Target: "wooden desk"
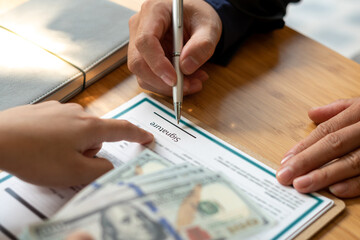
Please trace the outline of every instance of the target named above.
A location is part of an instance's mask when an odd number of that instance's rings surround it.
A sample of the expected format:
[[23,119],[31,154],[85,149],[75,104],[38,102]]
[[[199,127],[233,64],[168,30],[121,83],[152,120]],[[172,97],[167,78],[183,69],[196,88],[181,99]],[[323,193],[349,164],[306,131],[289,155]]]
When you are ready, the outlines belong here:
[[[208,63],[205,67],[210,76],[202,92],[185,98],[183,108],[187,113],[241,145],[275,163],[279,164],[284,153],[313,130],[316,126],[307,118],[307,110],[313,107],[326,104],[340,98],[346,98],[358,96],[360,91],[360,65],[289,29],[289,27],[271,34],[255,36],[248,40],[238,51],[235,56],[227,67],[223,67]],[[136,77],[129,72],[125,64],[90,87],[70,101],[79,103],[85,107],[87,111],[100,116],[143,91],[137,86]],[[317,234],[315,238],[338,239],[358,239],[360,235],[360,198],[345,200],[348,209]],[[164,97],[166,101],[171,103],[173,99]]]
[[[227,67],[223,67],[208,63],[204,67],[210,75],[210,79],[206,83],[202,92],[185,98],[183,108],[187,113],[241,145],[275,163],[279,164],[284,153],[313,130],[316,126],[307,118],[307,110],[313,107],[326,104],[340,98],[347,98],[359,96],[360,90],[360,65],[299,34],[288,28],[270,34],[254,36],[244,43]],[[142,91],[137,84],[135,76],[130,73],[125,64],[94,84],[70,101],[84,106],[88,112],[100,116],[128,100]],[[360,239],[360,198],[345,200],[348,209],[316,235],[314,239]],[[133,1],[133,9],[138,9],[138,5],[142,0]],[[112,0],[116,2],[124,2],[127,0]],[[163,98],[170,103],[173,99]],[[25,0],[14,0],[13,3],[20,2]]]

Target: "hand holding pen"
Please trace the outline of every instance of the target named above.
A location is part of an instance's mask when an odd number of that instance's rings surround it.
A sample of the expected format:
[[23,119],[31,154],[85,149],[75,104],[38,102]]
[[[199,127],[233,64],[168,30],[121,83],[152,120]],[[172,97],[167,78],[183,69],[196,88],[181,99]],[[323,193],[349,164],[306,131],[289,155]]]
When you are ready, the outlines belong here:
[[[130,37],[128,56],[128,67],[137,77],[138,83],[142,88],[172,97],[172,87],[177,83],[177,74],[172,64],[173,48],[172,13],[172,0],[149,0],[144,2],[140,11],[132,17],[129,23]],[[208,79],[207,73],[200,68],[212,55],[220,38],[222,27],[220,18],[215,11],[209,4],[202,0],[193,0],[189,1],[184,1],[183,8],[184,20],[183,18],[184,44],[179,60],[180,71],[184,74],[183,83],[183,91],[184,95],[192,94],[198,92],[202,89],[203,82]]]

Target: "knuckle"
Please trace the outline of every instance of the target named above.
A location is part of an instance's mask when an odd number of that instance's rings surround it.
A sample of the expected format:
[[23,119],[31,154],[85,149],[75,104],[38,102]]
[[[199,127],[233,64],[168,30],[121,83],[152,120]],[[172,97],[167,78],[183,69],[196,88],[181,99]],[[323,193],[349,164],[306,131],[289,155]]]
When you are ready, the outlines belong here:
[[323,169],[318,169],[320,170],[315,170],[313,174],[313,179],[317,182],[326,182],[328,181],[330,177],[328,171],[327,171]]
[[165,7],[168,2],[167,1],[159,0],[145,0],[141,6],[141,11],[153,11],[153,9],[161,9]]
[[74,103],[66,103],[65,105],[70,108],[76,109],[79,110],[83,110],[84,109],[80,104]]
[[138,84],[140,87],[140,88],[148,90],[151,90],[149,89],[148,88],[148,84],[144,83],[146,82],[142,80],[143,79],[137,78]]
[[360,193],[360,183],[359,179],[355,179],[354,178],[353,183],[355,189],[355,193],[356,192]]
[[133,124],[126,120],[119,120],[119,126],[122,128],[126,128],[127,129],[133,127]]
[[154,61],[156,62],[152,62],[150,67],[152,71],[153,71],[155,75],[160,76],[161,72],[162,72],[161,70],[163,66],[163,63],[165,62],[161,61]]
[[333,124],[329,123],[331,122],[325,122],[327,123],[322,123],[317,127],[319,134],[319,135],[324,136],[325,136],[333,132],[334,132],[334,128]]
[[340,192],[342,193],[336,195],[339,197],[347,197],[345,198],[359,196],[360,194],[360,179],[357,177],[350,179],[343,182],[342,184],[346,185],[348,186],[344,189],[348,189],[344,192]]
[[151,34],[147,33],[140,33],[136,38],[134,43],[135,43],[136,48],[141,52],[148,50],[146,49],[151,49],[154,44],[155,40],[156,42],[156,37]]
[[306,159],[302,157],[300,157],[296,159],[296,163],[294,163],[294,165],[295,169],[304,170],[308,168],[308,163],[307,165],[305,159],[306,161]]
[[347,159],[349,164],[351,168],[351,169],[358,170],[359,172],[360,168],[360,158],[358,154],[354,153],[351,153],[347,155]]
[[60,104],[60,102],[55,100],[48,100],[50,101],[46,101],[45,103],[52,104]]
[[[356,101],[354,101],[353,104],[354,105],[358,108],[360,107],[360,101],[358,100]],[[345,102],[352,102],[352,99],[344,99],[346,100],[342,100]]]
[[352,108],[355,108],[356,110],[356,112],[358,112],[360,108],[360,101],[357,101],[352,104]]
[[301,152],[305,150],[307,148],[304,142],[299,142],[296,148],[296,152]]
[[202,58],[206,59],[210,58],[213,54],[215,50],[216,46],[216,43],[210,39],[208,38],[202,38],[200,42],[200,47],[197,49],[200,49],[200,53]]
[[154,4],[154,1],[152,0],[146,0],[142,3],[141,7],[141,11],[148,9]]
[[128,22],[129,27],[131,30],[132,26],[137,25],[134,23],[136,23],[139,16],[138,12],[137,14],[135,14],[132,16],[130,18]]
[[324,140],[327,145],[331,147],[332,150],[336,151],[342,149],[343,145],[343,142],[339,135],[340,134],[332,133],[328,135],[327,135]]
[[98,129],[102,126],[102,122],[101,119],[94,116],[86,116],[83,120],[85,129],[90,129],[88,130],[94,129]]
[[138,57],[129,57],[127,65],[128,65],[128,69],[132,72],[136,74],[141,72],[144,68],[145,62],[142,58]]
[[43,102],[37,103],[36,103],[29,106],[34,107],[48,106],[48,107],[52,106],[56,107],[61,106],[63,105],[58,101],[54,100],[50,100],[46,101]]
[[300,170],[306,172],[306,171],[309,167],[307,161],[307,159],[302,155],[304,154],[300,154],[296,155],[291,161],[293,161],[289,164],[297,171],[299,171]]
[[337,104],[341,104],[347,101],[345,100],[347,99],[340,98],[336,100],[333,102]]

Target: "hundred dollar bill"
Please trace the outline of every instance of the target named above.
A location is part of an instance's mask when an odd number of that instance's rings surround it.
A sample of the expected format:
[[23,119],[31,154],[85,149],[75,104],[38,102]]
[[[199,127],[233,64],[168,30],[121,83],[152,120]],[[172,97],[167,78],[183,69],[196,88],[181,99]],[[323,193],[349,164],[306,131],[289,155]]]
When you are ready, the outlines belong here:
[[[239,189],[232,184],[223,176],[219,174],[207,174],[207,175],[166,188],[158,192],[126,202],[115,202],[93,210],[86,210],[73,217],[56,221],[52,221],[30,227],[22,239],[63,239],[73,231],[80,229],[93,235],[95,239],[212,239],[238,239],[264,230],[269,226],[274,223],[246,198]],[[163,233],[162,237],[152,238],[152,233],[146,233],[149,225],[157,229],[153,232]],[[104,234],[110,227],[114,238],[104,238]],[[105,213],[112,217],[105,220],[101,216]],[[153,225],[149,223],[148,219],[157,219]]]
[[63,207],[64,208],[75,205],[91,195],[104,184],[112,183],[116,183],[123,180],[129,179],[133,177],[138,176],[150,174],[155,172],[160,171],[166,168],[175,165],[171,162],[163,158],[159,155],[148,149],[145,149],[135,158],[126,163],[120,167],[112,170],[102,176],[86,187],[82,190]]
[[126,207],[120,204],[113,205],[103,208],[98,211],[76,217],[71,219],[60,221],[55,221],[43,224],[41,227],[33,227],[22,233],[20,240],[41,240],[62,240],[66,239],[69,234],[75,231],[80,230],[89,234],[95,239],[114,240],[161,240],[176,239],[166,229],[161,218],[147,209],[141,206],[128,203]]
[[90,197],[89,197],[75,205],[73,204],[61,209],[54,217],[54,219],[59,219],[68,217],[73,215],[80,211],[86,210],[88,208],[95,205],[98,207],[107,205],[112,202],[127,201],[153,193],[169,187],[174,186],[185,179],[190,182],[192,178],[199,178],[209,173],[209,171],[203,168],[195,167],[185,164],[180,164],[155,173],[122,181],[116,184],[112,183],[104,185]]

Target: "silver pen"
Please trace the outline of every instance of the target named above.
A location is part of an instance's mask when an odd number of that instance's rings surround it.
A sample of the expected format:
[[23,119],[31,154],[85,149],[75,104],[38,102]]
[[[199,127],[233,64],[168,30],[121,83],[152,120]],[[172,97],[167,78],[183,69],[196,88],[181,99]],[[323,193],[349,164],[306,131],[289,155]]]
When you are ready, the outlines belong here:
[[183,0],[173,0],[172,12],[173,32],[173,65],[175,69],[177,77],[177,82],[175,86],[173,86],[173,95],[174,109],[177,122],[179,124],[181,116],[181,110],[183,98],[183,75],[180,69],[180,56],[183,45]]

